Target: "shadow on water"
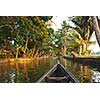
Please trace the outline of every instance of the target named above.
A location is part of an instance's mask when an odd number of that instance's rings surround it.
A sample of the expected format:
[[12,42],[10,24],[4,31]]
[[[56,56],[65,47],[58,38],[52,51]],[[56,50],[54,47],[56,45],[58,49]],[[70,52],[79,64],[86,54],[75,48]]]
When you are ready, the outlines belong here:
[[86,61],[82,60],[84,61],[76,61],[76,63],[84,65],[86,65],[91,68],[95,68],[94,69],[96,68],[96,71],[97,69],[100,73],[100,61],[96,60],[98,61],[88,62],[90,61]]

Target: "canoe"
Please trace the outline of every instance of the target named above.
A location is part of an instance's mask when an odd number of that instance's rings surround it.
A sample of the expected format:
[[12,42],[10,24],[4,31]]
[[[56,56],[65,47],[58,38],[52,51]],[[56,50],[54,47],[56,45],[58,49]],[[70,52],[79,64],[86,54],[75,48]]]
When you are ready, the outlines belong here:
[[79,63],[81,63],[89,65],[95,64],[96,65],[100,65],[100,56],[96,56],[92,57],[94,56],[86,57],[73,57],[67,56],[63,56],[63,58],[73,61]]
[[79,81],[75,78],[73,74],[66,69],[65,69],[63,65],[58,61],[58,63],[50,70],[40,78],[37,82],[38,83],[79,83]]
[[96,68],[99,72],[100,70],[100,56],[97,57],[97,56],[92,57],[94,56],[88,57],[73,57],[75,58],[67,56],[63,56],[63,58],[69,60],[73,62],[75,62],[79,64],[82,64],[83,66],[86,65],[87,67]]

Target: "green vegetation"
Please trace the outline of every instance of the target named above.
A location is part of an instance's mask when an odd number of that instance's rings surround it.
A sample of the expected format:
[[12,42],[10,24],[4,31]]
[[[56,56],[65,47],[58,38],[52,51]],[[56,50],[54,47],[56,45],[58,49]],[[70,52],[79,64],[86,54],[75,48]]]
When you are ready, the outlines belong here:
[[54,17],[50,16],[1,16],[0,19],[0,58],[17,58],[21,57],[34,58],[39,58],[39,57],[55,55],[60,54],[58,53],[65,55],[71,55],[72,52],[80,56],[83,55],[91,55],[91,51],[87,50],[88,46],[93,42],[90,42],[90,38],[93,32],[95,31],[96,37],[99,44],[100,46],[100,31],[99,27],[100,25],[100,21],[99,17],[93,16],[94,17],[88,16],[75,16],[69,17],[69,20],[74,23],[75,26],[73,27],[67,22],[65,21],[61,24],[62,28],[55,31],[55,30],[51,28],[52,18]]
[[50,16],[43,16],[45,17],[40,16],[30,17],[31,16],[26,17],[22,16],[23,17],[18,16],[20,17],[10,17],[12,16],[8,17],[8,16],[6,17],[2,16],[4,17],[0,17],[0,46],[1,50],[0,51],[1,55],[5,55],[3,54],[9,55],[9,52],[14,55],[14,57],[18,58],[18,57],[22,56],[23,57],[34,57],[38,56],[41,48],[43,44],[44,43],[45,43],[48,38],[49,34],[49,28],[47,28],[47,24],[48,24],[47,22],[53,18]]

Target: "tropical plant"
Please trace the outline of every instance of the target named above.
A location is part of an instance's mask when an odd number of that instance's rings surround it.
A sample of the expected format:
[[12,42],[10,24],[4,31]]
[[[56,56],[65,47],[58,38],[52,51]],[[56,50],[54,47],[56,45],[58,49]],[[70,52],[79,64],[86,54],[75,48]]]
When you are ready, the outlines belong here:
[[[33,57],[33,56],[37,56],[39,52],[40,48],[44,42],[48,37],[49,33],[48,31],[47,22],[52,19],[52,16],[5,16],[7,17],[2,16],[1,18],[0,16],[0,40],[1,38],[0,42],[2,42],[2,45],[4,48],[3,44],[5,44],[5,46],[9,44],[10,44],[9,47],[12,48],[12,47],[15,48],[16,55],[16,59],[20,53],[25,57],[29,55]],[[12,40],[15,43],[11,44]]]
[[[65,28],[67,28],[75,30],[76,32],[73,33],[76,33],[77,32],[77,34],[80,34],[79,50],[79,55],[84,54],[86,54],[84,53],[88,50],[87,49],[89,42],[91,36],[93,32],[92,22],[92,18],[88,16],[72,16],[74,17],[69,17],[70,21],[72,21],[74,23],[75,27],[69,26],[65,26]],[[76,39],[78,38],[76,38],[75,41],[78,41]]]

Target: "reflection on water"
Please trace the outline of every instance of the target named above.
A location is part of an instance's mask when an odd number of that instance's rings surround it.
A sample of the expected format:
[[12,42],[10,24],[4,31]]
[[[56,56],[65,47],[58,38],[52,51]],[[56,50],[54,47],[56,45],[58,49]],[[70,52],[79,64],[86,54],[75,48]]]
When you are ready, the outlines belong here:
[[61,59],[61,61],[66,68],[73,74],[74,74],[75,77],[82,83],[96,83],[100,82],[100,72],[96,70],[98,69],[95,68],[95,71],[92,64],[92,67],[88,65],[84,64],[83,66],[83,64],[79,64],[75,62],[70,61],[65,59]]
[[[44,59],[33,61],[28,61],[20,62],[12,63],[0,64],[0,82],[3,83],[32,83],[36,82],[39,78],[53,67],[57,62],[57,60],[55,59],[50,58],[48,59]],[[86,65],[80,64],[66,60],[67,59],[61,59],[61,63],[77,78],[80,82],[81,83],[99,82],[100,82],[100,72],[96,70],[98,69],[96,68],[94,68]]]
[[0,64],[0,82],[3,83],[14,83],[12,82],[17,83],[31,83],[35,82],[45,73],[55,64],[56,64],[57,60],[55,59],[52,60],[51,58],[47,59],[43,59],[34,61],[19,62],[7,64]]
[[92,77],[91,82],[98,83],[100,83],[100,72],[96,71],[92,71]]

